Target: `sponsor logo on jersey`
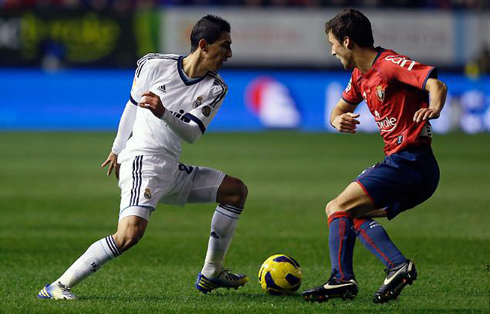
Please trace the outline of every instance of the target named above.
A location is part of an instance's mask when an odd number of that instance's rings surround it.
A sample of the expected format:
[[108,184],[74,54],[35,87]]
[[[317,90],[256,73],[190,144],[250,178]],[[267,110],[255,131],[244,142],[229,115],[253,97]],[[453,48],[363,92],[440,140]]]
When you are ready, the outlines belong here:
[[157,88],[157,89],[163,93],[166,93],[166,88],[165,84],[162,85]]
[[407,70],[410,71],[411,71],[414,66],[416,63],[416,62],[401,56],[397,55],[390,55],[385,57],[385,60],[393,62],[393,63],[398,65],[401,67],[405,67],[406,64],[408,64],[408,66]]
[[202,113],[205,117],[209,117],[211,112],[211,107],[209,106],[204,106],[202,109]]
[[190,119],[186,117],[185,118],[185,113],[182,109],[178,111],[180,112],[176,112],[169,110],[171,114],[175,116],[177,118],[184,122],[189,123],[190,121]]
[[381,132],[389,132],[393,130],[396,126],[397,123],[397,119],[393,117],[387,117],[383,119],[381,119],[379,112],[375,110],[375,120]]
[[193,104],[193,108],[197,108],[198,107],[202,104],[203,98],[203,96],[198,96],[194,102]]
[[152,196],[150,188],[146,188],[144,193],[144,197],[147,199],[151,199]]
[[375,93],[377,97],[380,102],[383,102],[385,97],[385,91],[382,86],[378,86],[376,87],[376,91]]

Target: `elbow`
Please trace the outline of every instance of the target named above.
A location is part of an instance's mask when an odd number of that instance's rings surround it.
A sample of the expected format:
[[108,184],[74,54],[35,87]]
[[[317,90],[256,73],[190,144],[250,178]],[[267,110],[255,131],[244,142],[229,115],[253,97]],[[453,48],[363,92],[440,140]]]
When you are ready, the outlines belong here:
[[440,81],[440,85],[442,90],[444,94],[447,94],[448,90],[448,88],[446,84],[444,82]]
[[448,89],[446,84],[443,82],[439,80],[436,80],[434,85],[437,89],[437,90],[441,91],[442,94],[447,94]]
[[200,137],[200,135],[193,135],[189,136],[183,137],[183,140],[188,143],[191,144],[195,143]]

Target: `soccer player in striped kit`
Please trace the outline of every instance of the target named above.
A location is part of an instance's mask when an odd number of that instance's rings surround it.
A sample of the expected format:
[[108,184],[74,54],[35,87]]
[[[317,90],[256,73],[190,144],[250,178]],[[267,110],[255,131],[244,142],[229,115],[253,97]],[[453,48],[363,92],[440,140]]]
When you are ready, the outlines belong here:
[[414,207],[428,199],[436,190],[439,180],[439,169],[430,145],[432,136],[429,120],[438,118],[445,102],[447,91],[446,85],[437,78],[437,69],[412,60],[392,50],[375,47],[370,22],[360,11],[346,8],[326,24],[325,30],[332,48],[330,53],[340,60],[346,70],[352,70],[351,79],[336,106],[332,111],[330,119],[332,126],[340,132],[355,133],[359,115],[354,113],[358,104],[364,99],[376,121],[385,144],[384,152],[386,156],[383,161],[365,170],[334,199],[326,205],[329,229],[329,245],[331,264],[330,277],[324,285],[302,292],[307,301],[325,301],[331,298],[354,298],[358,291],[353,269],[353,251],[356,237],[386,266],[387,276],[382,285],[374,295],[374,303],[382,303],[396,299],[406,285],[411,283],[418,277],[414,263],[403,255],[390,239],[382,226],[371,218],[385,217],[391,220],[404,211]]
[[238,219],[244,207],[247,196],[247,188],[242,181],[211,168],[186,165],[179,162],[182,139],[192,144],[203,134],[221,106],[227,91],[227,86],[217,72],[228,58],[232,58],[230,27],[228,22],[217,16],[207,15],[196,23],[190,36],[191,52],[186,56],[163,54],[149,54],[138,61],[130,97],[123,113],[111,152],[102,166],[108,166],[108,176],[114,169],[121,191],[121,200],[117,232],[92,244],[83,255],[76,260],[61,277],[43,288],[38,294],[39,298],[72,300],[76,298],[70,289],[84,279],[95,272],[108,261],[114,259],[133,246],[143,237],[151,214],[155,210],[158,203],[182,205],[188,203],[218,203],[211,222],[211,231],[204,265],[196,280],[196,288],[204,294],[218,288],[239,288],[248,281],[247,275],[235,274],[222,268],[223,262],[232,239]]

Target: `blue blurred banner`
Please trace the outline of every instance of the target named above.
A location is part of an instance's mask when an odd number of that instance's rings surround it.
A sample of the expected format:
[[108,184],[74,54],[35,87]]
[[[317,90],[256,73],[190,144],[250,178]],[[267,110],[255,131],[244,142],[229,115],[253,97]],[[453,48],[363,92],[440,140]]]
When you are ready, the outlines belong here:
[[[3,96],[0,106],[0,130],[48,130],[52,131],[71,130],[79,131],[90,130],[116,130],[120,116],[128,99],[133,76],[133,71],[69,70],[51,73],[34,70],[0,70],[0,84]],[[332,107],[336,104],[349,78],[349,74],[345,72],[223,70],[221,74],[229,86],[229,92],[220,111],[210,126],[209,131],[259,131],[269,129],[296,129],[304,131],[333,131],[328,122],[328,118]],[[449,88],[449,96],[441,118],[432,122],[436,133],[443,133],[456,130],[473,133],[490,131],[490,77],[472,80],[460,75],[441,75],[441,79],[446,82]],[[362,118],[360,127],[361,131],[377,132],[377,126],[363,102],[358,108]]]

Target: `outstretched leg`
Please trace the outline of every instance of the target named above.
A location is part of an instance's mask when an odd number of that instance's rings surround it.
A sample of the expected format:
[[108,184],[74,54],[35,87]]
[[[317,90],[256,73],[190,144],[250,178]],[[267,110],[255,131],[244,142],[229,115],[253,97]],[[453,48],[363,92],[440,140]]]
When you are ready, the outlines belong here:
[[[77,298],[70,292],[71,288],[86,278],[94,273],[109,261],[114,259],[133,246],[143,237],[148,221],[138,216],[127,216],[119,222],[117,232],[93,243],[65,272],[62,276],[49,285],[46,285],[38,294],[38,298],[61,299],[65,299],[69,300]],[[137,207],[136,210],[142,210]]]

